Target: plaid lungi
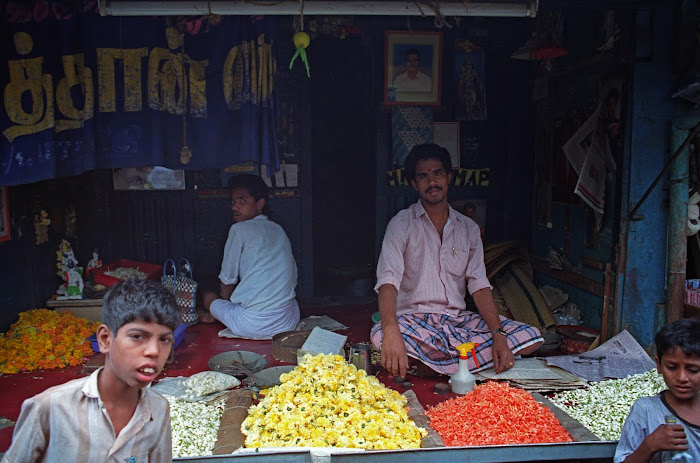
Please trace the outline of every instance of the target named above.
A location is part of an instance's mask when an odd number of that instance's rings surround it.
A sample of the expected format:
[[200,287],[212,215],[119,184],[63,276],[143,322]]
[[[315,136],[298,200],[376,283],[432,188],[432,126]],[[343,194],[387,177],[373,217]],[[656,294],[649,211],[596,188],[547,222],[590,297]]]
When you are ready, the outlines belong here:
[[[406,345],[408,356],[419,360],[437,372],[449,375],[456,373],[458,369],[459,355],[456,347],[465,342],[473,342],[479,344],[475,349],[479,367],[477,368],[470,354],[469,359],[469,367],[473,372],[493,366],[491,346],[493,342],[491,333],[482,317],[477,313],[462,310],[457,317],[439,313],[427,313],[405,314],[397,316],[398,324]],[[507,343],[514,353],[543,340],[539,331],[536,327],[500,316],[502,326],[507,333]],[[380,321],[371,328],[371,341],[376,348],[381,350],[383,332]]]

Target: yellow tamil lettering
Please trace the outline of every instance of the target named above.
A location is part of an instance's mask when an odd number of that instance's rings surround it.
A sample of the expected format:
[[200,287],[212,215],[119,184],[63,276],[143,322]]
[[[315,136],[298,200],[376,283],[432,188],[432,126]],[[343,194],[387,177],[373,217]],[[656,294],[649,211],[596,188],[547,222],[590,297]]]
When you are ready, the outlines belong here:
[[148,104],[151,109],[178,115],[182,115],[187,91],[183,81],[182,53],[175,54],[163,48],[153,48],[150,53],[149,59],[148,78]]
[[[70,120],[56,120],[55,125],[55,131],[60,132],[64,130],[83,127],[85,121],[91,119],[94,115],[94,90],[91,69],[84,66],[84,55],[81,54],[63,56],[63,65],[65,77],[59,80],[56,90],[56,101],[59,111]],[[79,95],[71,92],[73,87],[78,87],[78,91],[82,97],[82,108],[78,108],[73,97]]]
[[[7,128],[3,131],[3,135],[11,142],[18,136],[36,133],[54,127],[54,108],[53,83],[51,74],[42,74],[43,57],[12,60],[8,60],[10,82],[4,87],[4,106],[10,120],[18,125]],[[19,32],[14,35],[15,48],[20,55],[25,56],[33,50],[33,41],[29,33]],[[22,98],[25,93],[29,94],[29,99],[24,100],[29,103],[30,112],[26,111],[22,104]]]
[[208,64],[208,60],[203,60],[199,61],[193,60],[187,57],[187,61],[189,64],[189,92],[190,96],[189,105],[189,112],[196,117],[207,118],[206,86],[206,82],[205,71]]
[[223,90],[227,105],[230,110],[237,110],[245,103],[251,103],[259,105],[265,105],[270,99],[274,85],[273,75],[276,70],[276,63],[272,54],[272,45],[265,43],[263,34],[255,41],[244,42],[230,49],[224,64],[223,81]]
[[243,74],[242,67],[241,46],[238,45],[231,48],[226,58],[224,65],[222,81],[223,87],[223,91],[227,106],[231,110],[236,110],[240,108],[241,102],[241,91],[243,83]]
[[258,61],[260,69],[258,73],[258,86],[259,104],[263,104],[270,100],[274,86],[274,77],[276,70],[276,64],[272,52],[272,44],[265,43],[265,35],[262,33],[258,39]]
[[142,110],[142,89],[141,80],[142,58],[148,56],[148,47],[131,49],[103,48],[97,48],[99,112],[116,112],[116,86],[115,61],[121,59],[124,84],[124,110],[130,112]]
[[489,186],[490,169],[481,169],[479,172],[478,181],[478,185],[481,186],[485,187]]

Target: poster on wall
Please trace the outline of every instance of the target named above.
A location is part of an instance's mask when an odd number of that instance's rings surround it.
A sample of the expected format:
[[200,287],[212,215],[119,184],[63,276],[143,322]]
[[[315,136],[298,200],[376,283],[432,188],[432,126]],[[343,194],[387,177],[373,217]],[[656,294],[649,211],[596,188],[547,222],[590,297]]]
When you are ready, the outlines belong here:
[[392,117],[393,149],[394,165],[402,167],[408,154],[413,147],[419,144],[428,143],[432,142],[433,111],[431,107],[409,106],[401,106],[403,107],[392,108]]
[[465,199],[450,200],[450,205],[458,212],[459,212],[475,221],[479,227],[482,240],[485,238],[486,211],[487,199],[468,198]]
[[441,77],[441,67],[442,33],[438,32],[394,31],[387,31],[385,35],[385,70],[384,103],[388,105],[440,105]]
[[454,73],[458,87],[457,91],[459,104],[457,106],[457,119],[470,121],[487,120],[487,112],[485,86],[485,56],[484,49],[475,45],[468,40],[460,39],[455,41]]
[[6,241],[10,239],[10,221],[9,210],[8,191],[8,187],[4,186],[0,188],[0,241]]
[[114,190],[185,190],[185,185],[184,170],[173,170],[158,166],[153,167],[127,168],[114,169],[113,174]]
[[459,133],[460,127],[459,122],[435,122],[433,125],[433,143],[434,143],[444,148],[449,152],[453,168],[460,168],[460,138]]

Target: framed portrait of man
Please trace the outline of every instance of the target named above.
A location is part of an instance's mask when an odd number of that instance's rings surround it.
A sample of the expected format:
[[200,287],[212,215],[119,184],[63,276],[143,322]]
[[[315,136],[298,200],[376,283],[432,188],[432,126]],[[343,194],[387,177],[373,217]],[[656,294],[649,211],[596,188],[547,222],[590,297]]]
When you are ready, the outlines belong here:
[[387,31],[385,35],[385,70],[384,105],[439,105],[441,100],[441,90],[442,32],[433,32]]

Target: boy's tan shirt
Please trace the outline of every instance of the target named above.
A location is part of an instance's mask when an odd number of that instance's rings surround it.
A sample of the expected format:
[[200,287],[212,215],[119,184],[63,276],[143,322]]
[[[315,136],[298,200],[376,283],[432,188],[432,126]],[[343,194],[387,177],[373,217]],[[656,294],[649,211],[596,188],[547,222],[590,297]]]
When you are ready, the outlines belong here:
[[19,462],[155,462],[172,462],[171,426],[168,401],[148,388],[142,388],[135,412],[127,426],[116,436],[105,407],[100,397],[97,385],[99,369],[88,377],[78,379],[48,389],[24,402],[14,430],[12,445],[4,456],[2,463]]

